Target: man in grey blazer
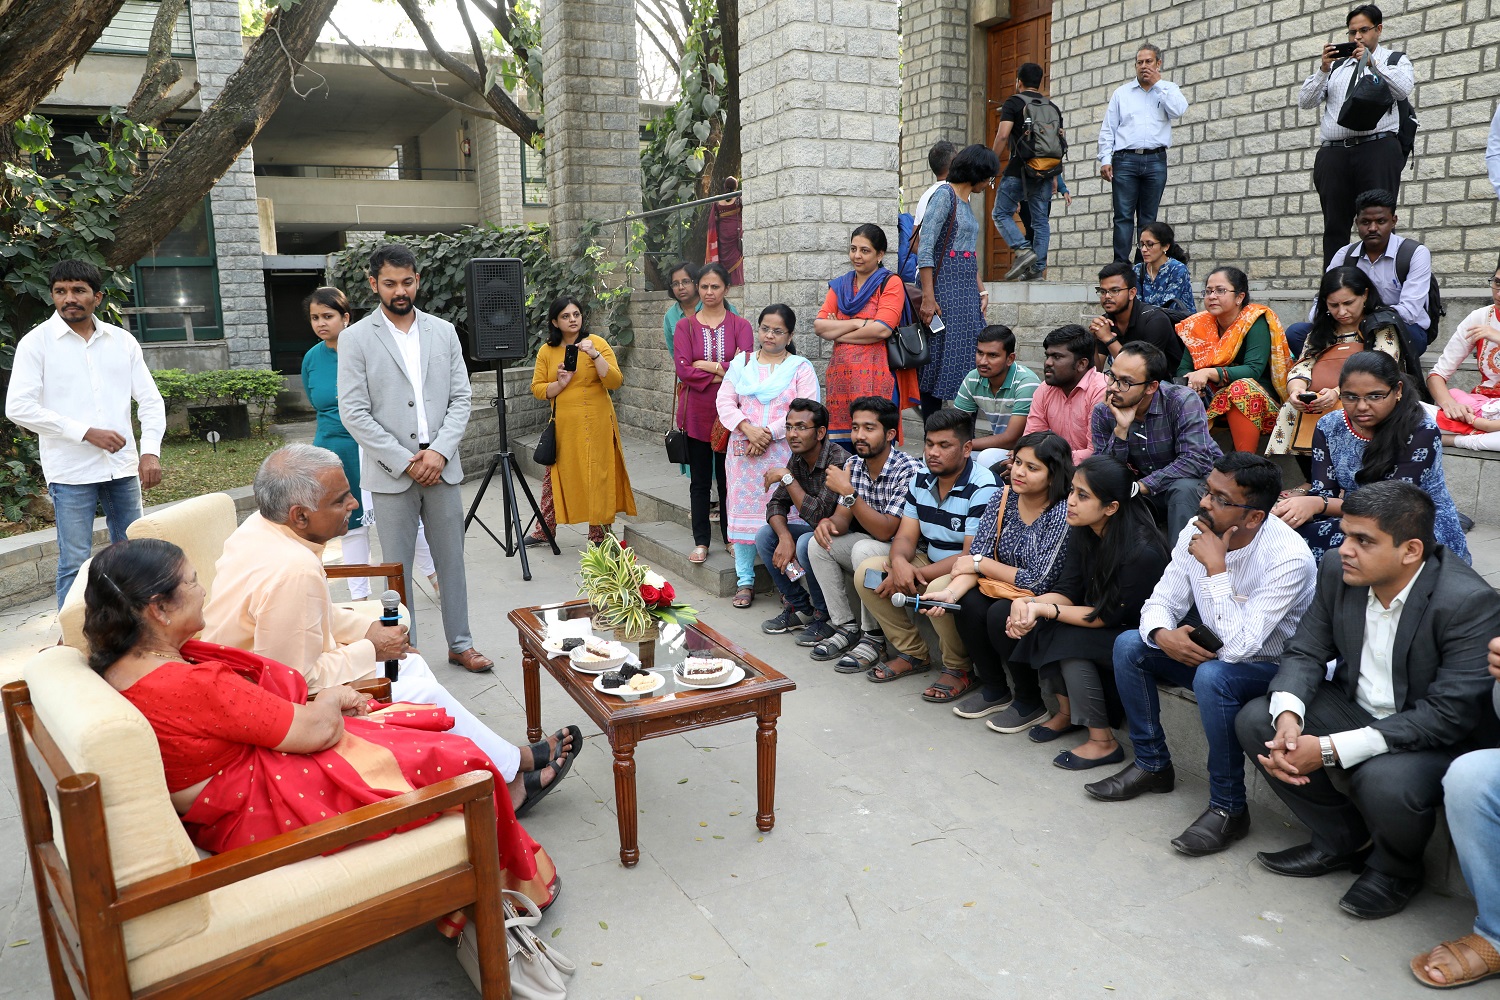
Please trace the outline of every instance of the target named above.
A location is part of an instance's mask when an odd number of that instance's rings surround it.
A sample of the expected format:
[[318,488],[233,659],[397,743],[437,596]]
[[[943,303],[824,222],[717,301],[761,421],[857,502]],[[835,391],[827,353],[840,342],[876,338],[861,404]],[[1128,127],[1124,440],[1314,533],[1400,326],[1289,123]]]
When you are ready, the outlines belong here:
[[417,310],[414,304],[419,282],[414,255],[402,245],[378,246],[369,259],[369,282],[381,305],[341,334],[338,355],[338,396],[341,421],[361,448],[361,486],[373,495],[375,517],[384,557],[402,562],[411,580],[418,520],[423,522],[439,580],[441,609],[450,662],[475,673],[490,670],[494,663],[474,648],[469,625],[464,556],[464,513],[460,491],[463,474],[458,452],[470,412],[471,388],[459,340],[452,324]]
[[[1500,596],[1468,565],[1434,541],[1435,508],[1431,497],[1408,482],[1391,480],[1365,485],[1345,499],[1342,524],[1346,537],[1336,559],[1324,558],[1315,595],[1284,655],[1267,697],[1248,703],[1236,718],[1237,735],[1246,754],[1271,780],[1270,785],[1313,835],[1310,843],[1258,857],[1267,870],[1294,877],[1314,877],[1343,869],[1363,872],[1339,902],[1342,910],[1369,920],[1398,913],[1422,884],[1422,858],[1443,800],[1443,778],[1453,759],[1470,749],[1493,745],[1497,727],[1490,696],[1494,682],[1487,671],[1487,644],[1500,630]],[[1348,795],[1336,788],[1328,773],[1337,768],[1347,777]]]

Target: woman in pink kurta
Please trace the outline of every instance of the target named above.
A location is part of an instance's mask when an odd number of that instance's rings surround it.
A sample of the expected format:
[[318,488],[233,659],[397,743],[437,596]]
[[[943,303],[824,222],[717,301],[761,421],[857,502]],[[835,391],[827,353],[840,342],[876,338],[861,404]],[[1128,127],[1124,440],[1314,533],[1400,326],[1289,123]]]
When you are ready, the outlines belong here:
[[728,518],[728,537],[735,555],[737,590],[733,603],[736,608],[749,608],[753,598],[756,532],[766,523],[766,471],[786,467],[791,457],[786,438],[785,420],[792,401],[800,397],[821,401],[816,372],[811,363],[790,350],[796,316],[789,306],[778,304],[767,307],[759,316],[758,352],[735,357],[717,391],[716,406],[718,419],[730,432],[727,456],[727,490],[722,499]]
[[[697,564],[707,560],[711,536],[709,498],[712,481],[717,478],[722,502],[727,494],[725,454],[711,445],[716,415],[715,403],[718,389],[734,356],[755,350],[754,333],[747,319],[728,311],[724,298],[729,285],[729,275],[722,265],[711,263],[704,266],[698,277],[700,307],[694,315],[683,317],[675,330],[673,352],[677,378],[681,385],[677,408],[677,424],[687,435],[689,447],[691,522],[695,546],[688,559]],[[721,534],[728,543],[726,504],[721,502]]]

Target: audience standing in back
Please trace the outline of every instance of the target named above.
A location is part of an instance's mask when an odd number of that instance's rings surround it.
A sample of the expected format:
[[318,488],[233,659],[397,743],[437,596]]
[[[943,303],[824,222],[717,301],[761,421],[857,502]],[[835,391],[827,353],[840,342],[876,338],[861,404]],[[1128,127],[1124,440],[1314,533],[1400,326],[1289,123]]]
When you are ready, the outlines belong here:
[[1050,331],[1043,340],[1044,359],[1043,384],[1035,390],[1025,428],[1026,435],[1050,429],[1069,443],[1075,465],[1092,454],[1091,421],[1093,408],[1102,400],[1105,390],[1105,377],[1093,364],[1096,342],[1093,336],[1081,326],[1070,324]]
[[1189,106],[1177,85],[1161,78],[1162,52],[1155,44],[1143,43],[1134,57],[1135,79],[1113,91],[1097,138],[1100,175],[1111,187],[1114,219],[1113,248],[1116,261],[1128,262],[1141,228],[1155,220],[1167,179],[1167,153],[1172,141],[1172,119],[1181,119]]
[[[1045,274],[1050,236],[1050,209],[1054,188],[1053,180],[1066,150],[1061,111],[1042,92],[1043,67],[1028,61],[1018,68],[1015,93],[1002,104],[993,149],[996,156],[1009,155],[995,199],[992,217],[998,231],[1013,253],[1013,262],[1004,279],[1035,280]],[[1030,207],[1031,239],[1022,232],[1013,217],[1023,200]],[[1047,174],[1029,165],[1031,160],[1048,160],[1053,173]],[[1040,143],[1050,148],[1037,148]]]
[[912,214],[914,225],[921,225],[924,218],[926,209],[933,195],[948,178],[950,166],[959,150],[954,143],[945,138],[935,143],[928,154],[928,165],[935,179],[933,183],[923,192]]

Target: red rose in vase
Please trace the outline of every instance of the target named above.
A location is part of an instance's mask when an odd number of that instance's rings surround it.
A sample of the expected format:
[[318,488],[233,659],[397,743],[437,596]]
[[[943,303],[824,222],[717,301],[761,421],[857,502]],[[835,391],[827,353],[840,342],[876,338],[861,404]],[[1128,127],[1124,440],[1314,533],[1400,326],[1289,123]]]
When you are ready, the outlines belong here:
[[647,584],[643,584],[640,588],[640,594],[643,600],[648,607],[653,607],[657,606],[662,595],[658,589]]
[[660,588],[661,602],[663,606],[671,604],[675,599],[675,591],[670,583],[664,582]]

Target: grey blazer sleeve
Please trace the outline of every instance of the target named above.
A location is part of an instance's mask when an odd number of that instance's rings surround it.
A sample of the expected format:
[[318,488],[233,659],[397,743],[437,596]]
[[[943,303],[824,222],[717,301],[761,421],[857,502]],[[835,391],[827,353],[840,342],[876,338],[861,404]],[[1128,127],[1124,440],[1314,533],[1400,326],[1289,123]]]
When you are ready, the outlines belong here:
[[374,461],[394,480],[401,477],[416,451],[403,445],[373,416],[370,389],[372,352],[382,350],[374,340],[374,332],[362,321],[343,332],[338,353],[338,401],[341,421],[365,453],[367,461]]
[[1268,694],[1283,691],[1296,696],[1307,706],[1311,703],[1326,673],[1326,663],[1341,654],[1358,658],[1359,650],[1345,651],[1339,648],[1334,626],[1345,590],[1340,562],[1337,557],[1323,559],[1312,602],[1303,614],[1296,631],[1283,652],[1278,672],[1269,687]]
[[445,321],[435,320],[432,325],[438,341],[442,343],[446,365],[440,367],[435,364],[428,369],[424,394],[427,399],[447,398],[447,406],[440,425],[432,435],[430,447],[447,459],[443,477],[446,482],[461,482],[462,474],[459,452],[471,409],[471,387],[460,342],[453,326]]
[[1488,641],[1500,632],[1500,596],[1479,578],[1455,573],[1453,586],[1444,581],[1432,594],[1422,632],[1414,637],[1409,658],[1433,656],[1436,662],[1435,675],[1424,695],[1409,708],[1374,723],[1393,751],[1414,751],[1454,745],[1470,735],[1477,726],[1494,683],[1487,670]]

